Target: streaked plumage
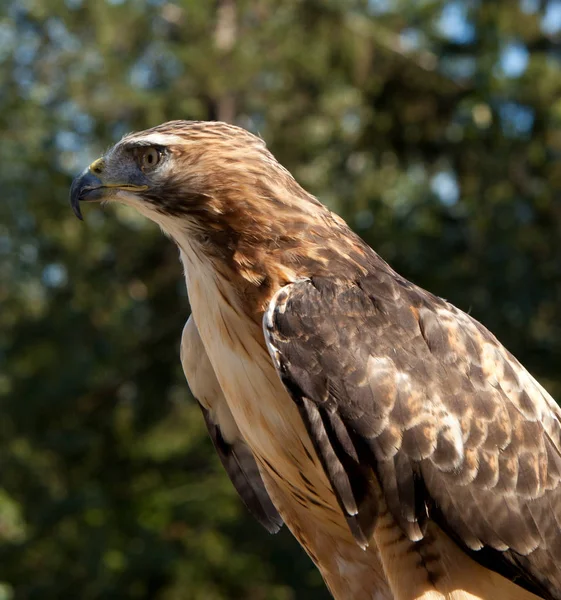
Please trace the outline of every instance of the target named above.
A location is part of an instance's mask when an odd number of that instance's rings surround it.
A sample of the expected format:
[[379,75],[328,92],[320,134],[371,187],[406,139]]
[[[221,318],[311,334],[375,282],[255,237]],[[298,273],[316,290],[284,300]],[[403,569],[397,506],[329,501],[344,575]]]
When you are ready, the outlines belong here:
[[427,600],[561,599],[561,411],[551,397],[480,323],[451,305],[400,277],[337,216],[302,189],[254,135],[227,124],[177,121],[126,137],[73,182],[71,203],[79,215],[79,200],[113,199],[131,205],[159,224],[180,248],[192,312],[182,338],[182,363],[194,396],[199,400],[209,432],[222,462],[246,506],[269,531],[277,531],[284,521],[314,560],[336,599]]

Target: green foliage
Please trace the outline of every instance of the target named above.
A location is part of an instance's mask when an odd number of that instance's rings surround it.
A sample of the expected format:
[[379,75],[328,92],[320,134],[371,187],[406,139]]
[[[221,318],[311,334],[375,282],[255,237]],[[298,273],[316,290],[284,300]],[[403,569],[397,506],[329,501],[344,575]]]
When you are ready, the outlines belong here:
[[287,531],[271,538],[248,516],[219,465],[184,380],[178,360],[179,337],[189,309],[176,251],[156,228],[124,208],[87,208],[85,225],[74,218],[66,202],[71,178],[123,133],[175,118],[232,120],[264,136],[273,152],[304,186],[336,210],[405,276],[460,305],[485,323],[557,396],[561,398],[561,197],[561,142],[560,11],[556,1],[286,0],[176,0],[5,0],[0,18],[0,305],[0,599],[138,599],[183,600],[328,598],[319,575]]

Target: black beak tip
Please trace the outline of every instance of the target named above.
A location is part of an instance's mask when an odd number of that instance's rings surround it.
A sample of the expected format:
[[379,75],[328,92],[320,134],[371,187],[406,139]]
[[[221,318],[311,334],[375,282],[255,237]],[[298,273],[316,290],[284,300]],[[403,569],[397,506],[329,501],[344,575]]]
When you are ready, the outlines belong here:
[[86,168],[80,175],[76,177],[72,183],[70,191],[70,204],[75,215],[79,220],[83,221],[83,217],[81,212],[80,201],[84,199],[84,196],[87,192],[92,190],[101,186],[101,181]]
[[72,203],[72,208],[75,215],[79,220],[83,221],[83,218],[79,204]]
[[83,191],[83,183],[85,172],[83,172],[73,180],[71,187],[70,192],[69,198],[72,209],[75,215],[79,220],[83,221],[83,217],[81,211],[80,205],[80,201],[81,195]]

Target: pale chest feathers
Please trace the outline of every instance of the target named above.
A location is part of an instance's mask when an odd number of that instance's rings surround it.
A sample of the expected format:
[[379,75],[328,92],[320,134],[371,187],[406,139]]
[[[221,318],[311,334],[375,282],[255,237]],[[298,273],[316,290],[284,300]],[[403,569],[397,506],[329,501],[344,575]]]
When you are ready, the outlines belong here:
[[[259,323],[248,318],[239,305],[239,299],[228,281],[220,276],[205,259],[194,253],[181,253],[192,311],[203,343],[232,413],[241,433],[262,465],[268,464],[284,470],[281,476],[299,487],[300,473],[304,472],[314,479],[323,471],[310,458],[315,452],[296,406],[289,396],[279,378],[265,345],[262,328]],[[322,487],[328,485],[324,477],[316,483]]]

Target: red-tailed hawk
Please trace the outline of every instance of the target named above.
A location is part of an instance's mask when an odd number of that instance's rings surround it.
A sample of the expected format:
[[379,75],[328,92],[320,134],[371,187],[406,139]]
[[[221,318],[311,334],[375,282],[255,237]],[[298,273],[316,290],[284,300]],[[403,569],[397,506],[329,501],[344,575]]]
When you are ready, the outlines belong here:
[[551,397],[487,329],[462,311],[399,276],[338,217],[300,187],[267,150],[262,140],[239,128],[222,123],[174,121],[125,137],[72,183],[71,204],[80,217],[80,201],[107,200],[129,204],[160,225],[179,247],[192,310],[182,338],[182,361],[189,384],[201,407],[209,432],[231,480],[249,509],[270,532],[277,531],[284,521],[315,562],[336,599],[416,600],[498,600],[561,599],[561,411]]

